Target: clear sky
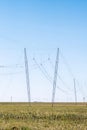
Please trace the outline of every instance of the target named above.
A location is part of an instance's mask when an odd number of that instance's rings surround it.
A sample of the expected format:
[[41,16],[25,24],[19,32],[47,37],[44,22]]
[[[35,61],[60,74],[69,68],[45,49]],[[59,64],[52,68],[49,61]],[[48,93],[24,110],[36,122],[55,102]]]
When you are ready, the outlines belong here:
[[[57,48],[60,48],[59,68],[58,70],[59,74],[62,79],[64,83],[58,78],[57,84],[62,90],[56,89],[56,97],[55,101],[74,101],[73,78],[76,78],[76,82],[77,94],[78,101],[83,101],[83,96],[87,102],[87,93],[86,95],[87,87],[87,80],[86,82],[87,74],[87,68],[86,70],[87,62],[87,57],[86,59],[87,53],[87,0],[0,0],[0,65],[8,66],[4,68],[0,67],[0,101],[11,101],[11,95],[13,101],[27,101],[27,91],[25,75],[24,62],[24,55],[23,48],[26,47],[28,56],[31,91],[31,101],[51,101],[52,95],[52,85],[49,81],[41,71],[39,67],[37,66],[33,60],[33,56],[37,62],[43,70],[45,74],[48,73],[52,79],[53,83],[54,72],[54,68]],[[50,61],[47,59],[50,58]],[[73,73],[73,77],[72,74],[70,74]]]

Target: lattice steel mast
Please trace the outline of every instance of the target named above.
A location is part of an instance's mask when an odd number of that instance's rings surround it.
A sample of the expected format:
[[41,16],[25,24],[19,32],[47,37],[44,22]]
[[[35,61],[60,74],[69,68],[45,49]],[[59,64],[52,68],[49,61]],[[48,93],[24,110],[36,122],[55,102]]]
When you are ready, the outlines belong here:
[[25,63],[25,67],[26,79],[27,88],[28,98],[28,102],[30,103],[31,102],[30,93],[30,86],[29,77],[29,73],[28,62],[27,57],[26,48],[24,48],[24,55]]
[[75,79],[73,79],[74,83],[74,87],[75,99],[76,104],[77,102],[77,97],[76,86]]
[[58,69],[59,57],[59,47],[57,50],[57,53],[55,65],[54,78],[53,85],[52,98],[52,108],[54,103],[55,97],[56,87],[57,79]]

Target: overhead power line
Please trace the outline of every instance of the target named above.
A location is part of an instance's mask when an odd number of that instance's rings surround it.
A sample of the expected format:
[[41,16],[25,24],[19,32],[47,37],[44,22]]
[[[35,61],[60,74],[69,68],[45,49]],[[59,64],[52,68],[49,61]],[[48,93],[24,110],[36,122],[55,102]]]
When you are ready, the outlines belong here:
[[59,74],[58,76],[64,86],[65,86],[71,93],[72,89],[70,89],[68,85],[66,83],[60,76]]
[[41,65],[42,69],[43,69],[47,76],[48,78],[49,76],[49,78],[52,82],[52,79],[43,65],[42,63]]
[[17,75],[22,73],[24,72],[20,71],[18,72],[14,72],[4,73],[0,73],[0,75]]
[[52,67],[53,69],[54,67],[54,66],[52,62],[50,57],[49,56],[48,60],[50,63]]
[[76,78],[75,80],[76,82],[79,90],[78,90],[82,96],[83,97],[85,95],[83,91],[82,86],[80,85],[78,80]]
[[47,76],[46,72],[43,71],[41,67],[42,66],[38,64],[35,58],[33,58],[34,61],[40,70],[46,78],[48,80],[49,80],[50,83],[52,83],[51,78],[50,80],[49,76]]
[[58,86],[56,87],[62,92],[66,94],[70,94],[65,90],[63,89]]
[[17,65],[0,65],[0,68],[23,68],[24,66],[16,64]]
[[[58,77],[60,81],[61,81],[64,86],[66,86],[66,87],[71,93],[72,90],[72,88],[71,90],[67,84],[60,75],[59,73],[58,76]],[[53,67],[54,69],[53,64],[51,60],[51,58],[49,58],[48,62],[49,60],[52,67],[52,69]]]
[[73,74],[70,66],[69,65],[67,61],[61,52],[60,50],[60,56],[62,57],[63,61],[63,62],[65,65],[69,73],[74,80],[74,75]]
[[[48,73],[46,69],[42,63],[40,65],[34,57],[33,60],[41,72],[50,83],[52,86],[52,81],[53,81],[51,77]],[[66,92],[68,91],[61,88],[58,86],[57,85],[57,89],[58,89],[62,92],[68,94],[69,92]],[[65,85],[63,80],[61,80],[63,83]],[[58,76],[60,77],[59,74]],[[71,92],[73,91],[69,91]],[[60,78],[59,77],[59,79],[60,79]],[[62,79],[62,78],[61,77],[61,79]]]

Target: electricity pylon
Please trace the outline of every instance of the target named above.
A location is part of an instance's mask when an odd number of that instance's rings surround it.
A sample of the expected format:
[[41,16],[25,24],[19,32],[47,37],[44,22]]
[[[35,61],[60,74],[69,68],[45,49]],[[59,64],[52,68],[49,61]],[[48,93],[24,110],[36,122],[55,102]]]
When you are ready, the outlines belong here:
[[55,98],[56,86],[57,81],[58,69],[59,57],[59,47],[57,50],[57,54],[56,58],[55,67],[54,76],[53,85],[52,98],[52,108],[54,103]]
[[74,89],[75,99],[75,103],[77,103],[77,97],[76,86],[75,79],[73,79],[74,83]]
[[24,55],[25,63],[25,67],[26,79],[27,88],[28,98],[28,102],[30,103],[31,102],[30,95],[30,86],[29,77],[29,73],[28,62],[27,57],[26,48],[24,48]]

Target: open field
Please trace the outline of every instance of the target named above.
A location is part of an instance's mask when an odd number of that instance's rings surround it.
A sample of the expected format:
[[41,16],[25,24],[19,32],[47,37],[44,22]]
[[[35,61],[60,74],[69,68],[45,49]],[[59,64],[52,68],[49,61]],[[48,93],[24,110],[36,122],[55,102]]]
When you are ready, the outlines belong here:
[[[87,104],[85,103],[76,103],[78,104],[70,103],[59,103],[54,104],[54,107],[52,108],[50,103],[31,103],[31,105],[30,107],[28,103],[0,103],[0,130],[11,130],[11,129],[15,130],[19,129],[17,130],[87,130]],[[15,129],[12,127],[16,127]]]

